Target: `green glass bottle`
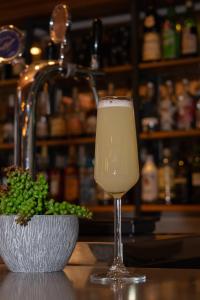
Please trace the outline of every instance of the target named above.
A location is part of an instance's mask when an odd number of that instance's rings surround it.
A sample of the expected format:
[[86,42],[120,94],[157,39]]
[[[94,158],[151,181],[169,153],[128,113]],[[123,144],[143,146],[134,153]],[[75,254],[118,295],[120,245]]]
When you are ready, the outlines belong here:
[[169,4],[168,9],[167,16],[164,21],[162,25],[162,57],[165,59],[172,59],[177,58],[178,53],[177,52],[177,37],[176,30],[175,15],[175,11],[172,1],[167,1],[167,4]]

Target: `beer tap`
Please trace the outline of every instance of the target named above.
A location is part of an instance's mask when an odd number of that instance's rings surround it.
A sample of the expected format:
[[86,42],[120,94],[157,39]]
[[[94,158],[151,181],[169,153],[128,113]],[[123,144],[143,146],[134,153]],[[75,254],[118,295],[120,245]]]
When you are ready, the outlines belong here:
[[[87,68],[68,62],[65,56],[65,50],[68,45],[68,41],[66,37],[71,23],[68,6],[64,4],[59,4],[53,10],[50,23],[50,33],[51,41],[60,45],[60,55],[58,60],[52,60],[35,62],[28,66],[26,68],[20,77],[17,89],[17,98],[15,110],[15,136],[14,162],[16,166],[20,166],[24,169],[28,169],[34,178],[35,176],[35,155],[36,133],[36,108],[38,92],[46,80],[52,76],[60,74],[60,76],[67,78],[69,77],[78,76],[83,77],[87,79],[94,96],[95,101],[98,102],[98,97],[95,80],[96,76],[104,74],[98,70],[98,55],[96,55],[96,64],[91,64],[91,68]],[[100,41],[99,36],[96,39],[96,52],[98,52],[98,46]],[[99,26],[95,26],[95,30],[94,35],[98,32],[97,27],[100,26],[101,21],[98,21]]]

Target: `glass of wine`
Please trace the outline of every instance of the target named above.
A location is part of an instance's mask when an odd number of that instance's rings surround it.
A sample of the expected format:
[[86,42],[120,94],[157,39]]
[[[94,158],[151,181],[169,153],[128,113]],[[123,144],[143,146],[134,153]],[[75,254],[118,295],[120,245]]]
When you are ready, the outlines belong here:
[[114,200],[114,262],[105,274],[91,274],[91,282],[106,284],[113,283],[117,281],[129,283],[138,283],[146,281],[146,276],[129,272],[123,264],[123,248],[121,236],[121,198],[129,189],[135,185],[139,177],[139,172],[138,155],[136,133],[134,112],[132,99],[125,97],[121,97],[110,96],[100,98],[97,111],[97,124],[95,150],[95,167],[94,174],[95,180],[107,193],[111,194]]

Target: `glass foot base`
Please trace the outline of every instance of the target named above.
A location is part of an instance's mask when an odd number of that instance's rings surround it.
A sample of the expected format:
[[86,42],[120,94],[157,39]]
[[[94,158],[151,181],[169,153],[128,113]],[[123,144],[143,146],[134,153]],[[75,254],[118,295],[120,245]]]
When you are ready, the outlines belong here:
[[112,284],[117,282],[120,283],[128,283],[126,284],[135,283],[142,283],[146,282],[146,275],[143,275],[132,272],[133,273],[129,272],[125,274],[120,274],[120,276],[109,276],[109,273],[108,273],[104,272],[106,273],[92,274],[90,278],[90,279],[92,283],[103,284]]

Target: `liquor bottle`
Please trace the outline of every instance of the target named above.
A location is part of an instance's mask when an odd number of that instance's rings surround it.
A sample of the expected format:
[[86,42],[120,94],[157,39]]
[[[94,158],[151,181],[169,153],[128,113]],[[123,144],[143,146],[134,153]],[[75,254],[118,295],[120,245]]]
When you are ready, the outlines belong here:
[[179,204],[183,203],[187,203],[190,201],[189,196],[190,178],[189,173],[189,167],[187,162],[185,158],[183,157],[181,158],[180,158],[176,161],[175,172],[174,184],[175,186],[175,199],[172,200],[173,203],[177,203]]
[[115,94],[115,84],[113,82],[109,82],[108,84],[107,91],[107,95],[110,96],[114,96]]
[[194,128],[200,129],[200,82],[198,78],[194,79],[191,79],[190,82],[190,86],[189,84],[190,90],[190,95],[191,95],[193,99],[194,109],[194,120],[193,124]]
[[82,128],[82,133],[85,134],[94,134],[96,131],[96,107],[95,102],[93,96],[91,92],[84,91],[80,91],[78,95],[78,99],[80,108],[79,112],[79,116]]
[[61,155],[60,153],[56,153],[55,156],[55,164],[54,166],[49,168],[49,188],[50,196],[57,201],[62,201],[63,199],[63,181],[62,183],[63,177],[63,167],[65,164],[65,155]]
[[164,131],[167,130],[171,130],[174,128],[175,124],[175,118],[176,108],[174,104],[174,97],[173,86],[172,81],[168,80],[162,88],[161,92],[160,93],[159,112],[160,124],[160,129]]
[[173,165],[171,159],[171,152],[169,148],[165,148],[163,151],[163,158],[160,166],[158,170],[158,176],[159,196],[159,200],[163,203],[167,204],[171,204],[172,202],[175,197],[174,174],[174,170]]
[[79,193],[79,180],[77,162],[77,155],[75,146],[71,145],[68,151],[67,164],[64,170],[64,200],[73,203],[78,203]]
[[96,131],[96,125],[97,117],[97,113],[96,108],[93,108],[93,109],[89,111],[86,113],[85,128],[85,133],[89,135],[94,135]]
[[82,128],[82,124],[80,108],[78,95],[78,91],[77,87],[74,87],[72,90],[72,104],[71,108],[67,113],[67,131],[68,135],[81,135],[83,131]]
[[15,96],[12,94],[11,93],[8,97],[8,102],[5,122],[4,122],[2,130],[3,132],[3,141],[6,142],[13,142],[14,136],[14,110]]
[[87,160],[85,147],[81,145],[79,148],[78,157],[79,176],[80,186],[80,197],[79,195],[80,204],[84,204],[85,201],[87,204],[88,199],[87,198],[87,191],[85,189],[85,176],[87,172],[86,167],[86,160]]
[[147,159],[148,153],[148,152],[147,148],[143,147],[141,147],[140,150],[140,157],[141,165],[143,166],[145,163]]
[[39,116],[37,120],[36,126],[36,130],[37,138],[46,138],[49,136],[48,117],[50,114],[50,101],[49,96],[48,85],[49,84],[45,83],[42,91],[41,92],[40,91],[38,104],[37,111],[38,109],[37,114]]
[[148,82],[147,85],[147,92],[145,97],[143,97],[140,109],[140,113],[142,126],[142,130],[145,131],[155,131],[158,127],[158,118],[156,104],[156,99],[155,86],[153,82]]
[[148,155],[145,163],[142,169],[141,175],[142,175],[141,187],[142,191],[141,195],[142,201],[147,203],[151,203],[156,201],[158,197],[158,171],[156,166],[152,155]]
[[54,168],[49,171],[49,190],[51,197],[57,201],[62,201],[61,187],[62,177],[61,170]]
[[192,158],[191,167],[191,201],[194,203],[200,203],[200,148],[198,147],[197,147],[194,152],[194,154]]
[[175,11],[174,4],[172,0],[165,1],[168,6],[167,16],[164,21],[162,25],[162,57],[165,59],[172,59],[177,57],[178,56],[177,49],[177,36],[175,18]]
[[130,33],[131,35],[130,25],[126,24],[128,25],[121,25],[119,28],[119,36],[121,41],[120,46],[121,44],[121,49],[119,49],[119,60],[122,65],[130,63],[131,59],[130,54],[131,54],[131,50],[130,39],[131,41]]
[[39,173],[44,175],[47,181],[49,180],[48,171],[49,166],[49,162],[48,147],[47,146],[43,146],[41,147],[41,151],[38,155],[37,159],[38,169]]
[[80,204],[85,205],[95,205],[96,203],[96,190],[94,178],[94,169],[93,162],[92,158],[86,155],[86,150],[84,146],[80,146],[79,149],[79,170],[80,190]]
[[54,112],[51,116],[49,121],[50,125],[50,136],[53,137],[62,137],[67,135],[67,130],[66,111],[65,106],[62,101],[63,95],[62,90],[60,89],[56,89],[55,92]]
[[106,192],[105,192],[103,188],[97,184],[96,185],[96,201],[98,204],[99,205],[107,206],[108,205],[112,205],[113,203],[113,199],[111,195]]
[[181,51],[182,35],[182,21],[178,19],[177,15],[176,18],[175,24],[176,36],[176,56],[178,59],[181,55]]
[[[110,48],[110,62],[108,62],[112,65],[121,65],[125,64],[130,63],[130,26],[128,25],[119,25],[121,26],[113,27],[109,34],[110,42],[110,46],[109,44],[105,46]],[[119,42],[120,39],[120,44]]]
[[198,129],[200,129],[200,97],[196,100],[195,107],[195,127]]
[[197,24],[194,15],[193,7],[193,3],[192,0],[186,0],[186,13],[183,26],[182,33],[182,55],[185,56],[190,56],[197,55],[198,51],[198,37]]
[[142,50],[142,60],[145,61],[153,61],[160,60],[161,58],[161,49],[160,32],[156,13],[154,9],[154,5],[150,3],[147,8],[146,15],[144,21],[143,45]]
[[177,128],[180,129],[187,130],[193,127],[194,119],[195,112],[194,101],[192,97],[189,92],[189,82],[187,79],[183,79],[182,81],[182,85],[181,90],[177,98]]

